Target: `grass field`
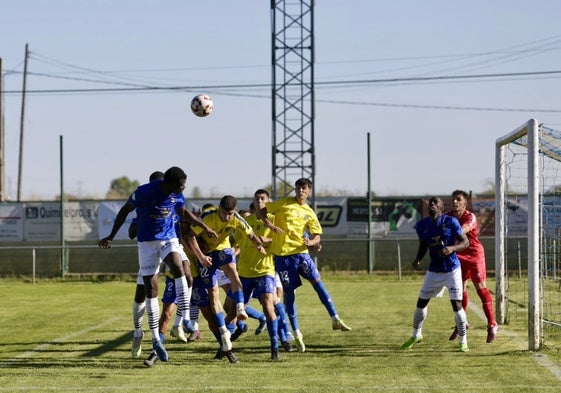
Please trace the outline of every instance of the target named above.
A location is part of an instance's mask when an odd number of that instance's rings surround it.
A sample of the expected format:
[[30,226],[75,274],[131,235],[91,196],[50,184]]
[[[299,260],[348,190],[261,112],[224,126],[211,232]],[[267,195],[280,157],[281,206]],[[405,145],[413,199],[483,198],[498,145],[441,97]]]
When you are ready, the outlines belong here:
[[[324,280],[334,299],[340,315],[354,330],[350,332],[332,331],[329,317],[310,286],[306,283],[297,293],[298,310],[307,348],[306,352],[281,353],[281,362],[271,362],[266,331],[258,337],[252,333],[257,323],[250,321],[250,330],[234,343],[234,349],[241,362],[237,364],[212,360],[218,346],[203,323],[203,340],[188,345],[167,338],[166,344],[170,357],[168,364],[159,362],[152,368],[145,368],[141,363],[148,350],[143,351],[142,359],[130,358],[131,326],[131,306],[134,282],[40,282],[34,285],[15,281],[1,281],[0,296],[6,301],[0,308],[1,333],[0,346],[0,391],[63,392],[87,391],[100,392],[171,392],[175,391],[250,392],[343,392],[366,391],[425,392],[558,392],[561,384],[561,354],[551,348],[539,353],[528,352],[526,326],[522,317],[502,328],[493,344],[485,344],[485,322],[479,317],[477,300],[468,313],[471,327],[468,332],[470,353],[458,353],[456,343],[447,341],[454,321],[447,297],[431,301],[424,331],[425,340],[408,351],[400,351],[399,346],[410,336],[412,315],[422,276],[405,276],[400,282],[394,276],[324,275]],[[470,294],[477,298],[471,287]]]

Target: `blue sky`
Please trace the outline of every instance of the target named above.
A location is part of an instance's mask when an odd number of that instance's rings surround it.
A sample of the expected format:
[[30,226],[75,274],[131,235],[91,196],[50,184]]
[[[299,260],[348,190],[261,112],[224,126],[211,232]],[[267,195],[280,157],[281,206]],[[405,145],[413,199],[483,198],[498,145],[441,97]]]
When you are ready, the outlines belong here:
[[[31,51],[27,89],[32,90],[120,87],[125,83],[167,86],[210,86],[224,84],[265,84],[271,82],[270,13],[268,0],[165,1],[125,0],[114,1],[28,0],[4,4],[0,16],[0,56],[3,61],[6,175],[7,196],[14,201],[17,190],[22,77],[25,43]],[[64,137],[64,191],[84,197],[103,198],[113,178],[124,176],[144,182],[152,171],[179,165],[188,173],[187,196],[195,185],[205,194],[245,196],[271,182],[271,134],[270,89],[241,89],[235,93],[210,88],[205,91],[215,99],[215,110],[209,118],[195,118],[187,108],[195,91],[144,93],[103,93],[31,94],[27,95],[23,152],[22,199],[50,199],[59,193],[59,135]],[[494,177],[494,141],[533,117],[552,128],[561,129],[561,73],[553,75],[423,82],[377,83],[316,89],[316,191],[346,191],[353,195],[365,195],[367,186],[366,135],[370,131],[372,142],[372,189],[379,195],[412,195],[447,194],[456,187],[481,192]],[[316,81],[337,81],[561,71],[561,1],[437,1],[318,0],[315,7]]]

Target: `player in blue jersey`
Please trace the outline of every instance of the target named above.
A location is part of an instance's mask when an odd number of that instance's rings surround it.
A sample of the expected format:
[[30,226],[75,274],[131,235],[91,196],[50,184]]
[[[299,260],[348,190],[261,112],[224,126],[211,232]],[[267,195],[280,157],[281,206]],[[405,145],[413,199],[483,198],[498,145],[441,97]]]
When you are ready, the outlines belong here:
[[118,212],[110,234],[98,242],[99,247],[103,249],[111,248],[110,244],[129,214],[136,209],[138,220],[138,231],[137,235],[140,271],[144,281],[146,300],[146,311],[154,349],[161,361],[168,361],[168,355],[160,339],[158,328],[160,312],[158,298],[158,274],[161,260],[167,265],[174,276],[178,307],[182,310],[184,319],[188,320],[187,305],[189,294],[186,275],[191,275],[190,271],[185,271],[181,260],[180,245],[175,228],[175,213],[181,219],[186,219],[193,225],[201,226],[209,238],[217,237],[216,233],[205,224],[194,214],[186,208],[185,201],[182,193],[185,187],[187,175],[180,167],[171,167],[164,174],[163,180],[159,180],[142,185],[137,188]]
[[462,296],[463,290],[461,268],[456,252],[468,248],[470,242],[456,218],[442,214],[444,204],[440,197],[431,197],[428,204],[429,216],[418,222],[415,227],[419,240],[418,252],[412,266],[418,270],[421,260],[428,251],[430,256],[429,266],[425,276],[423,284],[419,294],[413,318],[413,334],[401,347],[402,351],[409,349],[415,344],[423,340],[422,327],[427,315],[427,307],[431,298],[441,296],[445,286],[448,290],[450,299],[454,314],[459,336],[459,351],[465,352],[469,350],[467,342],[466,327],[466,314],[462,306]]
[[[141,346],[144,335],[142,328],[143,317],[145,310],[145,292],[144,283],[140,270],[137,277],[137,282],[134,299],[132,305],[133,326],[134,328],[132,345],[131,350],[132,356],[137,359],[141,353]],[[131,240],[137,238],[138,222],[136,217],[132,219],[128,229],[128,235]],[[149,178],[149,182],[157,180],[163,180],[164,173],[160,171],[154,171]]]

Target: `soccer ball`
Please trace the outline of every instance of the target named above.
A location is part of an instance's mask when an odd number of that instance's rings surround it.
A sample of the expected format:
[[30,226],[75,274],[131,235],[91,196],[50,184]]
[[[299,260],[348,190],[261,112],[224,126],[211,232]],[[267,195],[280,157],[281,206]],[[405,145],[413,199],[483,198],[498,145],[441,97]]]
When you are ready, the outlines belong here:
[[201,117],[206,117],[212,113],[214,107],[212,98],[205,94],[201,93],[192,98],[190,106],[191,110],[196,116]]

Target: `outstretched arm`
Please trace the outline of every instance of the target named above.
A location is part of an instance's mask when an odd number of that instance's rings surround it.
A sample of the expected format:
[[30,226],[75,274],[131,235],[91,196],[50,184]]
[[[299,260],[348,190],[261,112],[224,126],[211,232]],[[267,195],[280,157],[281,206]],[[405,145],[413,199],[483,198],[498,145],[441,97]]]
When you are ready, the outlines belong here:
[[261,238],[252,233],[249,237],[261,254],[266,255],[267,253],[263,245]]
[[183,209],[179,210],[178,211],[179,216],[184,219],[190,224],[198,226],[204,229],[207,234],[210,238],[217,238],[218,236],[214,230],[210,228],[196,215],[189,210],[184,206]]
[[129,213],[133,211],[136,208],[128,200],[121,208],[117,214],[111,231],[109,235],[98,242],[98,247],[105,249],[111,248],[110,244],[113,239],[116,235],[119,230],[124,223]]
[[208,267],[212,266],[212,258],[204,254],[200,248],[196,238],[196,235],[190,228],[187,233],[187,242],[190,250],[197,259],[203,266]]
[[263,221],[264,224],[267,228],[276,233],[283,233],[284,231],[280,228],[274,225],[271,221],[267,216],[268,212],[266,207],[263,207],[265,208],[255,210],[256,217]]

